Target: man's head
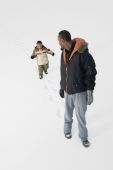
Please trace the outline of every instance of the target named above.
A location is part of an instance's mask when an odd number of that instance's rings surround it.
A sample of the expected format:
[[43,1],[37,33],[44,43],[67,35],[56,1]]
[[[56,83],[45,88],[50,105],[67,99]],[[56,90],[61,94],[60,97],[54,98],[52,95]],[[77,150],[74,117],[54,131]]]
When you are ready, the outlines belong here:
[[42,49],[43,45],[41,41],[37,41],[37,47],[38,49]]
[[71,43],[71,35],[67,30],[63,30],[59,32],[58,36],[59,46],[60,44],[61,48],[65,48],[65,49],[69,48],[69,46]]

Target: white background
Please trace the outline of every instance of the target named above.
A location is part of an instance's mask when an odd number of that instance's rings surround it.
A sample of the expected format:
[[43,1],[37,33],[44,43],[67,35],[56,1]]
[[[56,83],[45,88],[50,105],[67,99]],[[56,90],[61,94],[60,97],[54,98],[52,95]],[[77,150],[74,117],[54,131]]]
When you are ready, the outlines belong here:
[[[112,8],[113,4],[112,0],[97,0],[93,1],[89,0],[83,1],[70,0],[70,1],[61,0],[54,1],[50,0],[44,1],[28,0],[11,1],[1,0],[0,3],[0,170],[84,170],[113,170],[113,114],[113,106],[112,102],[113,98],[113,31],[113,12]],[[58,32],[64,29],[69,30],[71,33],[73,38],[78,37],[84,38],[89,44],[89,49],[95,60],[97,67],[98,74],[96,83],[97,83],[94,94],[94,103],[88,107],[87,116],[87,125],[89,132],[89,139],[91,142],[91,147],[87,149],[83,147],[78,137],[78,130],[76,118],[74,116],[73,131],[73,138],[70,140],[66,140],[63,135],[64,111],[64,100],[60,98],[58,93],[60,86],[59,87],[60,73],[60,48],[57,41]],[[42,40],[45,46],[52,49],[56,54],[54,57],[49,55],[50,66],[48,75],[44,75],[44,80],[39,80],[38,75],[36,60],[31,60],[30,56],[37,40]]]

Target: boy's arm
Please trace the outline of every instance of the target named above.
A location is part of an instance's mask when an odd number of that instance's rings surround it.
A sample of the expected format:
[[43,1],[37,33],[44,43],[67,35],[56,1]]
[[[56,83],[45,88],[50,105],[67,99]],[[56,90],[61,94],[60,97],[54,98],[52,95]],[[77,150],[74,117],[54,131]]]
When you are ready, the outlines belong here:
[[35,52],[35,55],[41,54],[45,52],[42,51],[39,51]]
[[36,58],[38,54],[41,54],[47,52],[47,50],[40,51],[36,51],[36,47],[33,51],[32,56],[31,54],[31,59],[32,59]]
[[54,52],[49,49],[48,49],[47,53],[52,55],[53,57],[55,55]]
[[37,57],[35,53],[35,49],[34,48],[32,55],[31,54],[31,59],[33,59]]

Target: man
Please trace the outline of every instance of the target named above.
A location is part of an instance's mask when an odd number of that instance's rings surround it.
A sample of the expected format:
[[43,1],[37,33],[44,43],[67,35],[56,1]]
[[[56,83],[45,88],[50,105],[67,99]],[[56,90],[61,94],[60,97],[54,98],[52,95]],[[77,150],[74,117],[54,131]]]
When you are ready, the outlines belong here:
[[83,146],[88,147],[90,146],[90,142],[88,140],[88,131],[86,126],[86,122],[85,115],[87,109],[87,105],[90,105],[93,101],[93,93],[95,85],[95,78],[97,73],[95,63],[93,58],[88,49],[88,45],[85,40],[84,40],[80,38],[71,39],[71,35],[68,31],[64,30],[58,33],[58,40],[62,50],[61,59],[61,77],[60,86],[61,88],[59,92],[61,97],[64,98],[65,96],[65,101],[64,130],[65,137],[69,139],[72,137],[71,131],[72,127],[73,117],[73,111],[75,107],[75,110],[78,123],[79,132],[79,136],[82,142]]

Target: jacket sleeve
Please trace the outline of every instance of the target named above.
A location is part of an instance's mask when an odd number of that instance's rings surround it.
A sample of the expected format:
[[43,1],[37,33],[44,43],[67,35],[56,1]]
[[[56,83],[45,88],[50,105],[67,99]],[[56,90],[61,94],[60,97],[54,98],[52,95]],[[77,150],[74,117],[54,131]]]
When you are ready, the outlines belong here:
[[94,90],[95,85],[96,83],[95,84],[97,71],[96,69],[96,65],[94,60],[92,56],[87,49],[85,52],[81,54],[81,62],[82,68],[84,72],[85,83],[87,87],[87,90]]
[[62,70],[63,58],[63,54],[61,54],[61,58],[60,69],[60,89],[65,90],[63,89],[62,78]]
[[32,55],[31,55],[33,59],[38,56],[35,54],[35,50],[34,48]]
[[54,52],[49,49],[47,52],[47,53],[52,55]]

